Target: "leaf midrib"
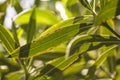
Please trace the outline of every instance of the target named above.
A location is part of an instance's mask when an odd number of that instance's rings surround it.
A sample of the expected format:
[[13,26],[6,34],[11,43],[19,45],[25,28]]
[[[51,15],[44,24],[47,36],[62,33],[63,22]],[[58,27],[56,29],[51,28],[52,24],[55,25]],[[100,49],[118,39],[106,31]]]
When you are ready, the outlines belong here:
[[[27,52],[27,51],[36,49],[37,48],[40,46],[41,46],[54,41],[61,38],[62,37],[69,34],[70,33],[75,31],[76,30],[77,30],[76,28],[75,30],[73,30],[65,34],[63,34],[63,35],[52,40],[48,41],[47,42],[40,45],[33,48],[28,49],[30,50],[24,50],[23,52],[19,52],[22,53]],[[86,27],[84,27],[80,29],[86,28]],[[90,26],[89,26],[88,27],[92,27]],[[19,47],[18,49],[20,49]],[[16,51],[16,50],[15,49],[15,51]],[[41,52],[42,52],[42,51],[41,50]],[[13,51],[13,53],[14,53],[14,52]],[[39,53],[39,52],[38,51],[38,53]],[[36,52],[36,54],[37,54],[37,53]]]

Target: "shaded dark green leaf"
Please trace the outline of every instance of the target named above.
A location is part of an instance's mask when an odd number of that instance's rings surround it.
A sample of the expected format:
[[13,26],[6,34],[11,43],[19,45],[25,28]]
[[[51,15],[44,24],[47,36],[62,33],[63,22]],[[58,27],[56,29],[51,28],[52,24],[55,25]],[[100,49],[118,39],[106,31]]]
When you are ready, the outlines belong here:
[[26,29],[28,29],[27,34],[27,43],[30,43],[33,39],[34,35],[35,37],[36,24],[36,7],[33,7],[32,14],[31,12],[30,20],[28,24],[28,28]]

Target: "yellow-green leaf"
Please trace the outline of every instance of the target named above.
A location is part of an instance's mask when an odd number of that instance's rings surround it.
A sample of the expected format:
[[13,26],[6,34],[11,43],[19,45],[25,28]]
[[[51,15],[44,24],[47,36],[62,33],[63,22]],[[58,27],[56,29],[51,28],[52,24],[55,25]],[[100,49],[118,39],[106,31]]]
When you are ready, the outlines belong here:
[[120,11],[120,0],[113,0],[115,1],[112,0],[108,2],[103,8],[100,12],[97,17],[96,22],[97,25],[101,23],[101,22],[107,20],[105,19],[113,18],[115,16],[119,15],[120,13],[119,9]]
[[15,48],[15,44],[16,44],[12,35],[10,31],[5,28],[4,26],[0,25],[0,39],[2,42],[4,46],[9,53],[13,51]]

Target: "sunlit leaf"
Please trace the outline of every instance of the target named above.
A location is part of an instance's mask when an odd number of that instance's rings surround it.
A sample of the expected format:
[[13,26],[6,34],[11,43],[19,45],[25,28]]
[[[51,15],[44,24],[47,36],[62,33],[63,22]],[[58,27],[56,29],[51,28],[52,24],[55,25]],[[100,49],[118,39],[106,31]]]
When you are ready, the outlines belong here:
[[31,43],[25,45],[19,48],[14,51],[13,52],[11,55],[13,57],[28,57],[37,55],[41,54],[47,50],[58,45],[59,45],[59,44],[71,39],[73,37],[78,33],[79,33],[79,30],[81,30],[81,31],[85,29],[86,27],[86,30],[90,28],[92,24],[91,23],[89,24],[84,25],[82,24],[76,24],[68,26],[63,28],[58,28],[60,29],[56,30],[52,33],[41,37],[35,40]]
[[9,53],[13,51],[14,51],[15,47],[15,43],[16,44],[10,31],[5,28],[4,26],[0,25],[0,39],[2,42],[4,46]]
[[[63,71],[65,68],[69,67],[72,63],[78,59],[78,55],[77,54],[75,54],[69,57],[67,60],[65,57],[61,57],[55,60],[54,60],[47,65],[46,66],[41,72],[42,72],[42,75],[40,77],[44,76],[44,75],[51,75],[56,72]],[[52,67],[50,67],[51,65]],[[58,70],[60,70],[58,71]],[[56,70],[57,70],[57,71]],[[59,79],[58,80],[59,80]]]
[[[61,20],[56,16],[55,17],[55,13],[54,15],[51,11],[47,10],[41,10],[37,8],[36,8],[35,12],[36,11],[35,15],[36,13],[36,20],[38,23],[45,24],[51,24],[49,25],[57,23],[57,22]],[[17,15],[14,20],[16,24],[27,24],[29,22],[31,13],[32,13],[32,9],[28,9],[30,10],[26,10]]]
[[[114,35],[108,28],[107,29],[105,25],[104,25],[100,27],[100,34],[106,35],[110,34],[109,35],[113,36]],[[114,30],[115,30],[115,28],[113,20],[107,20],[107,22],[110,28]]]
[[22,72],[18,71],[17,71],[15,72],[10,73],[6,76],[7,80],[17,80],[15,79],[20,80],[21,80],[23,75],[25,74],[21,71]]
[[86,23],[84,22],[88,23],[92,23],[93,19],[93,16],[91,15],[83,15],[85,16],[81,16],[73,18],[67,19],[69,20],[62,21],[54,25],[53,26],[42,33],[41,36],[43,36],[47,34],[49,34],[56,30],[60,28],[63,28],[70,25],[78,23]]
[[[109,36],[94,35],[83,35],[81,36],[77,36],[70,42],[68,46],[66,55],[67,57],[71,54],[75,52],[75,51],[79,49],[80,52],[78,53],[83,53],[89,51],[90,50],[94,50],[106,45],[107,46],[108,45],[119,44],[120,42],[119,43],[120,40],[115,37]],[[93,43],[94,41],[95,43],[98,42],[95,46]]]
[[110,2],[109,0],[109,4],[108,2],[100,12],[97,17],[96,22],[96,24],[100,24],[101,22],[107,20],[105,19],[114,18],[112,17],[116,16],[120,14],[119,9],[120,11],[120,0],[113,0],[115,1],[112,0]]
[[108,48],[104,51],[103,51],[101,55],[90,68],[88,74],[87,79],[90,78],[94,79],[91,77],[94,76],[96,69],[97,69],[104,63],[108,56],[110,51],[116,48],[117,47],[119,46],[117,45],[111,45],[113,46],[109,46],[109,48]]

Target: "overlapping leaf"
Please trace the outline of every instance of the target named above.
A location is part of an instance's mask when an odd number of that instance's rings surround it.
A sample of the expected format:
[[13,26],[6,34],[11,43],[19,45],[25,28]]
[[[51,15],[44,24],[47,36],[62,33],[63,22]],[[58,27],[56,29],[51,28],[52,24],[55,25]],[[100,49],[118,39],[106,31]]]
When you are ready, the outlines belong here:
[[120,14],[119,9],[120,11],[120,0],[113,0],[115,1],[112,0],[110,1],[108,1],[110,2],[106,5],[104,7],[100,12],[97,17],[96,24],[100,24],[103,20],[104,21],[109,18],[114,18],[112,17],[116,16]]
[[29,21],[27,29],[28,29],[27,32],[27,43],[30,43],[32,41],[35,34],[36,26],[36,8],[35,6],[32,10],[31,16],[30,17],[30,21]]
[[86,23],[84,22],[88,23],[92,23],[93,19],[93,16],[91,15],[83,15],[85,16],[81,16],[73,18],[67,19],[69,20],[62,21],[54,25],[50,28],[43,32],[40,37],[45,35],[48,34],[49,34],[56,30],[60,28],[63,28],[70,25],[78,23]]
[[94,79],[95,78],[91,76],[94,76],[96,69],[97,69],[104,63],[108,56],[110,51],[114,49],[120,45],[111,45],[113,46],[109,46],[101,55],[90,68],[88,74],[87,79],[92,78],[90,79]]
[[[78,59],[78,54],[75,54],[71,56],[67,59],[65,57],[61,57],[51,62],[47,65],[46,65],[45,69],[44,67],[42,71],[41,69],[41,74],[36,78],[40,78],[44,76],[45,75],[49,75],[50,76],[54,74],[56,72],[58,72],[62,71],[66,68],[68,67],[74,62]],[[53,67],[50,67],[51,66]],[[58,71],[58,70],[59,70],[60,71]],[[59,80],[59,79],[58,78],[58,80]]]
[[92,8],[88,1],[89,0],[79,0],[83,6],[92,11]]
[[[35,15],[36,13],[36,20],[38,23],[47,24],[51,24],[49,25],[53,24],[58,23],[56,22],[60,21],[60,19],[54,15],[51,11],[45,10],[41,10],[37,8],[36,8],[35,12],[36,11]],[[16,16],[14,21],[15,21],[16,24],[27,24],[29,22],[31,13],[32,13],[32,9],[28,9],[30,10],[26,10],[22,12]]]
[[[13,57],[27,57],[34,56],[40,54],[49,49],[60,44],[61,43],[70,39],[78,33],[79,33],[80,29],[82,31],[84,31],[90,28],[91,26],[91,19],[88,18],[92,16],[81,16],[83,17],[78,17],[67,20],[54,25],[40,35],[41,36],[33,41],[33,42],[21,47],[21,48],[16,49],[12,54],[13,55],[15,56]],[[87,21],[88,21],[88,23],[83,23]]]
[[9,30],[8,30],[4,27],[1,25],[0,26],[0,39],[2,42],[4,46],[7,50],[9,53],[13,51],[14,51],[15,47],[15,43],[16,44],[12,36],[12,35]]
[[31,43],[25,45],[19,48],[12,52],[11,56],[14,57],[29,57],[41,54],[47,50],[60,44],[61,43],[62,43],[70,39],[76,35],[78,32],[79,34],[79,30],[83,30],[86,29],[86,30],[90,28],[91,26],[91,22],[90,24],[86,24],[86,26],[84,26],[81,24],[75,24],[59,29],[58,29],[52,33],[41,37],[35,40]]
[[[67,56],[73,53],[78,49],[80,49],[80,53],[82,53],[90,50],[94,50],[99,48],[105,45],[107,46],[115,44],[120,44],[120,40],[115,37],[111,36],[107,36],[95,35],[81,35],[83,36],[78,36],[74,38],[76,39],[72,39],[74,40],[70,42],[68,46],[67,53],[66,54]],[[93,42],[99,42],[97,44],[93,44]]]

